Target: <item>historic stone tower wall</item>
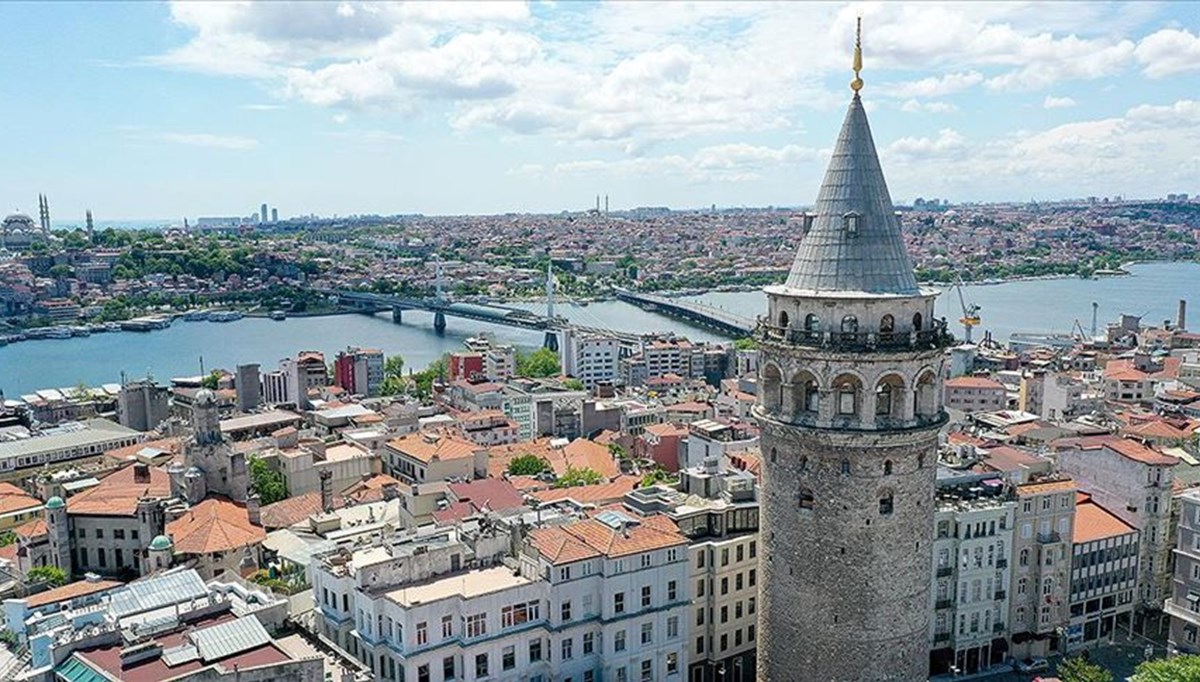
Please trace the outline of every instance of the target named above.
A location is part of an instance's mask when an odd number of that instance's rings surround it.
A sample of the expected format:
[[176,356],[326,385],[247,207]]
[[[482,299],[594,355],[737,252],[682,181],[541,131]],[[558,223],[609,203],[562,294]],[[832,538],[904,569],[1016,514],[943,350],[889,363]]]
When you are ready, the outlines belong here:
[[[791,407],[783,413],[783,400],[773,412],[758,409],[764,464],[761,513],[763,524],[758,659],[761,680],[913,681],[926,679],[928,668],[928,610],[932,554],[933,492],[940,410],[917,414],[917,383],[923,376],[934,380],[928,392],[940,392],[942,351],[833,356],[763,344],[759,366],[817,369],[817,374],[870,376],[872,391],[878,380],[904,382],[894,398],[895,423],[880,415],[880,429],[832,427],[839,393],[829,379],[819,383],[818,407],[826,406],[826,416]],[[859,413],[880,410],[871,391],[856,390]]]

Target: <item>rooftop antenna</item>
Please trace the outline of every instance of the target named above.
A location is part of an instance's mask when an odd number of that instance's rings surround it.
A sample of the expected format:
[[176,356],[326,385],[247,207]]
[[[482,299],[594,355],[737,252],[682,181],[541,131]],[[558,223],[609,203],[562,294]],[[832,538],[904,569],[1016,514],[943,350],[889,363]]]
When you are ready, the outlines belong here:
[[857,94],[863,87],[864,83],[860,76],[860,72],[862,68],[861,28],[862,24],[862,19],[860,15],[857,19],[855,44],[853,62],[853,69],[855,76],[854,80],[850,84],[851,89]]

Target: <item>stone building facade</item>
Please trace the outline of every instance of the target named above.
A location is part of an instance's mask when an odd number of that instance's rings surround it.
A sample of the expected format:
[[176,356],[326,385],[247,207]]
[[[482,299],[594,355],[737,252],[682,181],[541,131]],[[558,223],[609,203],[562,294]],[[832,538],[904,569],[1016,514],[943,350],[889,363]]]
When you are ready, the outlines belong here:
[[918,681],[927,679],[934,484],[938,428],[946,421],[941,404],[944,349],[950,345],[944,322],[933,319],[936,290],[918,287],[876,154],[862,101],[854,94],[812,214],[803,217],[804,234],[786,284],[767,288],[768,313],[756,330],[760,348],[758,419],[764,458],[760,566],[758,676],[760,680]]

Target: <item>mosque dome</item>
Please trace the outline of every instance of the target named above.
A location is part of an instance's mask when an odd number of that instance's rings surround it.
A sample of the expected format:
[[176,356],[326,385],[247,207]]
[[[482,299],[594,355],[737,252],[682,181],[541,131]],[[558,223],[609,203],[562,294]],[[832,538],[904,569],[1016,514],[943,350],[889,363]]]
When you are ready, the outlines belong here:
[[173,546],[173,542],[167,535],[157,535],[151,542],[149,546],[150,550],[161,551],[170,550]]
[[6,216],[0,224],[6,234],[13,234],[25,232],[34,232],[38,231],[38,225],[29,215],[20,213],[16,213]]
[[47,500],[45,507],[51,510],[60,509],[66,507],[65,502],[62,497],[57,496],[53,496]]

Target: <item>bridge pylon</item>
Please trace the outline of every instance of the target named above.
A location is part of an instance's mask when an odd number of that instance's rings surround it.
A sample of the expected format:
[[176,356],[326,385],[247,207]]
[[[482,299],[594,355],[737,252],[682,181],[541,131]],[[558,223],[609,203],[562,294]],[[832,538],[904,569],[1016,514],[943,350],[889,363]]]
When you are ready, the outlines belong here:
[[402,317],[403,307],[393,305],[391,309],[391,314],[393,323],[398,324],[402,324]]
[[559,350],[559,342],[558,333],[553,330],[547,330],[544,335],[543,347],[557,353]]
[[436,332],[440,334],[445,332],[446,326],[446,318],[444,313],[440,310],[434,313],[434,328]]

